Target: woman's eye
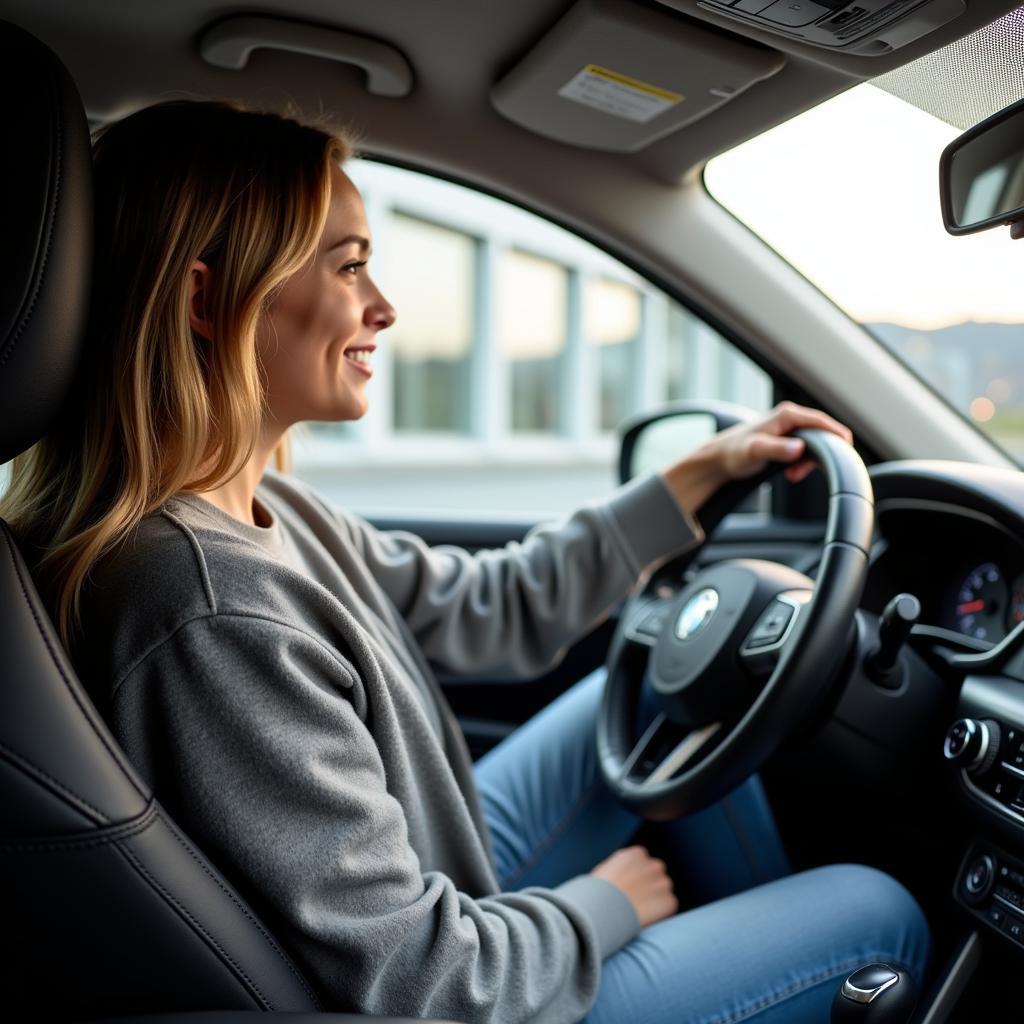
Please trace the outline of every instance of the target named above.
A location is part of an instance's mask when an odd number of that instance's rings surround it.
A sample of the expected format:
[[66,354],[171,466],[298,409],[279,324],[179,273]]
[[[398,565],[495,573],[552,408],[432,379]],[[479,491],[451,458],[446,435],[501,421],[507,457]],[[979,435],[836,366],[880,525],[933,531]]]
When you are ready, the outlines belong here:
[[360,261],[354,261],[344,264],[339,270],[339,274],[351,273],[354,277],[359,268],[366,266],[367,262],[365,259]]

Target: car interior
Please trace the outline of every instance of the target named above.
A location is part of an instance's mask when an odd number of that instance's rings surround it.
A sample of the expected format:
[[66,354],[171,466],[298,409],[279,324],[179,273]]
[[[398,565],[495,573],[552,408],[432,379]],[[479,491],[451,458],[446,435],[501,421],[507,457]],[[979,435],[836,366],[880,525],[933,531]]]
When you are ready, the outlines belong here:
[[[363,158],[458,182],[531,211],[601,248],[702,318],[770,377],[773,398],[821,407],[853,429],[854,449],[816,431],[803,435],[821,470],[794,486],[773,470],[723,489],[699,513],[708,540],[698,549],[655,568],[617,612],[570,648],[555,669],[534,680],[439,678],[477,757],[590,671],[607,664],[610,677],[597,740],[605,776],[620,799],[652,822],[700,808],[760,771],[795,870],[845,861],[877,866],[903,883],[925,911],[935,943],[929,977],[912,999],[858,1003],[843,1020],[927,1024],[1021,1019],[1017,978],[1024,956],[1024,597],[1009,581],[1024,580],[1024,482],[1018,464],[710,195],[701,172],[711,158],[853,87],[941,52],[954,68],[958,43],[1016,8],[998,0],[460,0],[230,5],[201,0],[159,4],[0,0],[0,79],[9,98],[0,371],[0,466],[42,437],[74,386],[89,305],[91,248],[90,131],[162,98],[207,97],[331,117],[358,130]],[[217,1022],[276,1012],[294,1021],[366,1019],[324,1010],[320,996],[261,915],[259,893],[241,891],[176,825],[119,748],[62,648],[14,536],[1,519],[4,669],[0,700],[3,989],[10,1019]],[[670,674],[674,628],[693,597],[710,586],[751,590],[729,642],[709,636],[691,680],[666,684],[677,711],[639,741],[633,733],[638,678]],[[1022,119],[998,115],[943,160],[942,214],[951,233],[1016,230],[1024,216],[1009,184],[987,207],[970,192],[980,173],[1014,149]],[[673,423],[683,439],[749,419],[751,411],[709,398],[648,408],[620,427],[619,479],[625,482],[656,463]],[[400,513],[371,517],[374,525],[476,550],[520,540],[537,521],[461,508],[458,516],[424,513],[412,491]],[[1021,89],[994,106],[966,95],[967,128],[1024,95]],[[821,245],[841,245],[821,210]],[[998,138],[996,157],[969,145]],[[768,505],[750,513],[751,495],[764,494]],[[755,564],[757,585],[736,573]],[[746,679],[741,695],[721,680]],[[658,844],[646,823],[637,840]]]

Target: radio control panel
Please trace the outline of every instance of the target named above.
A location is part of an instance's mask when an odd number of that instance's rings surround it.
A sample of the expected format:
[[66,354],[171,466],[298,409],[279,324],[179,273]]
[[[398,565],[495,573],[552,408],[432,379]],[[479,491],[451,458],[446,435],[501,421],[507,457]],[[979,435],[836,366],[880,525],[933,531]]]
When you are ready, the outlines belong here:
[[1024,825],[1024,728],[992,718],[979,719],[963,718],[953,723],[946,735],[943,751],[945,758],[960,768],[962,781],[970,794],[1019,824]]
[[975,917],[1019,948],[1024,949],[1024,863],[1014,858],[997,848],[985,843],[975,843],[968,851],[959,870],[954,893],[956,900]]

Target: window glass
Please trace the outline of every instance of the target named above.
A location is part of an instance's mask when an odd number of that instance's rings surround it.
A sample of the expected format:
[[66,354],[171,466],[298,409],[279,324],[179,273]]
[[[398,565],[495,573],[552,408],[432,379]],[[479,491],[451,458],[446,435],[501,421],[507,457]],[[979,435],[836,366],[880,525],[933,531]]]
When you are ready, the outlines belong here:
[[389,259],[417,269],[416,273],[393,273],[387,298],[400,314],[388,336],[392,353],[393,425],[396,431],[443,431],[468,433],[470,428],[470,355],[473,332],[473,299],[475,288],[475,241],[465,234],[397,212],[392,216],[388,231]]
[[761,411],[769,409],[773,402],[772,380],[752,361],[686,308],[672,303],[667,310],[667,364],[664,382],[664,398],[670,401],[706,398],[720,398]]
[[368,271],[397,312],[396,325],[378,335],[366,416],[356,422],[304,425],[294,432],[294,472],[332,502],[360,513],[561,515],[610,490],[616,483],[619,425],[631,416],[678,398],[720,398],[765,409],[771,404],[771,380],[696,316],[600,249],[528,212],[472,190],[417,173],[368,161],[351,161],[345,168],[363,196],[375,248]]
[[637,410],[639,402],[638,383],[643,370],[639,348],[642,314],[642,298],[637,289],[613,280],[597,279],[588,282],[584,290],[583,303],[583,329],[586,340],[593,348],[597,364],[595,378],[597,386],[597,425],[600,430],[612,431]]
[[562,423],[561,383],[562,357],[566,341],[567,317],[567,274],[565,268],[550,260],[521,251],[505,251],[499,263],[497,322],[500,353],[509,362],[510,426],[516,432],[558,432]]
[[856,87],[709,162],[704,179],[711,194],[766,241],[924,379],[953,406],[1020,461],[1024,456],[1024,295],[1019,282],[1023,248],[1003,227],[960,238],[947,234],[942,224],[937,183],[940,153],[961,131],[869,83]]

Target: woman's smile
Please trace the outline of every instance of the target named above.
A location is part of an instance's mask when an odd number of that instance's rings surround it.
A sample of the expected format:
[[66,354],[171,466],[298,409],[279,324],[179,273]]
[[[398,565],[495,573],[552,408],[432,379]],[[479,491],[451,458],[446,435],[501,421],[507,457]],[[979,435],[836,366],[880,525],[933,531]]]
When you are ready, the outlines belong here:
[[373,372],[370,364],[372,354],[376,346],[366,346],[368,347],[350,348],[344,352],[344,358],[350,364],[359,372],[370,378]]

